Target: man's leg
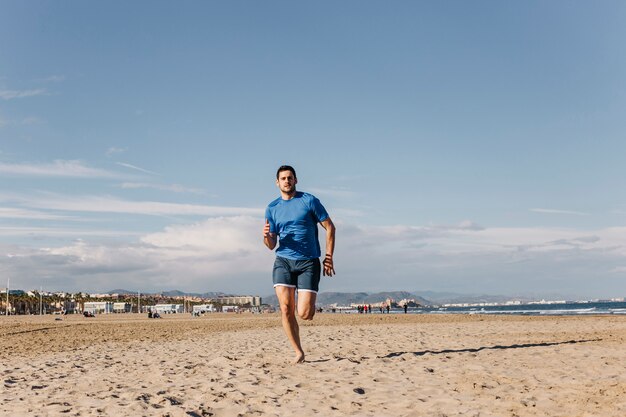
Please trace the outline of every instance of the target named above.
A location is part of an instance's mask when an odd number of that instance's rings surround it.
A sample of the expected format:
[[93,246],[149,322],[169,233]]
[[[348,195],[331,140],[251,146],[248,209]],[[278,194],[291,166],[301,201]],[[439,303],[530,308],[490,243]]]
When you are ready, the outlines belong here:
[[299,334],[299,328],[295,313],[296,304],[295,295],[295,288],[291,287],[281,286],[280,285],[275,287],[276,294],[278,299],[281,311],[282,324],[285,332],[296,353],[294,363],[299,363],[304,362],[305,355],[301,346]]
[[315,314],[316,298],[317,294],[314,292],[300,290],[302,291],[298,291],[298,316],[304,320],[312,320]]
[[319,288],[319,284],[321,276],[321,267],[319,259],[311,259],[313,260],[301,261],[301,273],[298,277],[298,316],[304,320],[312,320],[315,314],[317,292]]

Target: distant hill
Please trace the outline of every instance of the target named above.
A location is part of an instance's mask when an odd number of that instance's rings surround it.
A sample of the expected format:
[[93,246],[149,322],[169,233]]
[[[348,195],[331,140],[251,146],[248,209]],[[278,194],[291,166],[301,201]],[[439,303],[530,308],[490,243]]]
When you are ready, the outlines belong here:
[[160,294],[166,297],[176,297],[192,295],[178,290],[171,290],[169,291],[162,291]]
[[[382,302],[391,299],[398,301],[405,299],[413,299],[418,303],[422,305],[431,305],[432,302],[413,293],[402,291],[396,291],[392,292],[381,292],[377,293],[357,292],[353,293],[333,292],[319,292],[316,304],[319,306],[325,306],[335,304],[343,306],[348,306],[352,304],[372,304]],[[278,306],[278,298],[274,295],[269,295],[262,298],[264,303],[269,305]]]
[[114,289],[112,290],[107,292],[107,294],[120,294],[122,295],[135,294],[138,292],[136,291],[130,291],[122,289]]
[[486,294],[464,294],[449,292],[423,291],[415,291],[415,293],[420,294],[431,301],[436,304],[467,304],[490,303],[504,303],[508,301],[515,300],[523,302],[538,301],[542,299],[551,300],[574,300],[583,298],[570,295],[556,294],[520,294],[516,295]]
[[217,292],[195,293],[190,293],[184,292],[177,290],[172,290],[170,291],[164,291],[160,294],[166,297],[180,297],[184,296],[191,297],[214,298],[226,295],[222,292]]
[[[334,304],[345,306],[353,304],[375,304],[386,300],[391,299],[397,302],[404,299],[413,299],[419,304],[425,306],[447,304],[502,303],[513,300],[517,300],[522,302],[537,301],[543,299],[559,300],[574,299],[585,299],[583,298],[569,298],[557,294],[525,295],[464,294],[451,292],[417,291],[410,292],[404,291],[392,291],[390,292],[379,292],[375,293],[361,292],[348,293],[338,292],[323,292],[318,294],[317,305],[322,306],[326,306]],[[278,306],[278,300],[274,294],[263,297],[263,302],[270,305]]]
[[[501,303],[512,300],[518,300],[524,302],[541,300],[542,298],[555,300],[564,299],[578,299],[564,297],[556,294],[528,295],[519,295],[515,296],[509,295],[467,294],[448,292],[424,291],[420,290],[411,292],[403,291],[395,291],[371,293],[367,292],[323,292],[318,294],[317,305],[326,306],[335,304],[344,306],[354,304],[375,304],[390,299],[397,301],[405,299],[413,299],[419,304],[425,306],[447,304],[478,303]],[[214,298],[229,295],[223,292],[189,293],[178,290],[171,290],[158,293],[166,297],[181,297],[186,296],[191,297]],[[278,306],[278,301],[275,294],[262,297],[264,304]],[[112,294],[134,295],[138,292],[121,289],[114,289],[107,293]],[[142,296],[151,294],[142,292]]]
[[216,298],[220,296],[222,296],[229,295],[222,292],[208,292],[206,293],[200,294],[201,297],[206,298]]
[[[221,292],[192,293],[189,293],[178,290],[169,290],[171,291],[166,291],[150,293],[146,293],[142,292],[142,295],[151,294],[160,294],[165,297],[179,297],[186,296],[191,297],[214,298],[225,295],[225,293]],[[138,291],[130,291],[122,289],[115,289],[108,292],[108,294],[120,294],[125,295],[136,294]]]
[[448,303],[449,304],[459,304],[466,303],[470,304],[487,303],[503,303],[511,300],[515,298],[521,301],[528,301],[517,297],[506,296],[498,295],[476,295],[468,294],[466,295],[460,295],[456,297],[445,300],[440,302],[440,304]]
[[405,299],[414,299],[418,304],[423,305],[430,305],[433,303],[431,301],[420,296],[415,293],[408,292],[404,291],[393,291],[391,292],[381,292],[368,295],[364,301],[364,302],[369,303],[376,303],[384,301],[388,299],[399,301]]
[[467,295],[463,294],[451,292],[446,292],[426,291],[418,290],[413,293],[419,294],[423,297],[428,299],[436,303],[446,303],[452,300],[458,299]]
[[317,304],[322,305],[338,304],[341,305],[349,305],[352,303],[361,303],[369,294],[364,292],[351,293],[329,292],[318,293]]

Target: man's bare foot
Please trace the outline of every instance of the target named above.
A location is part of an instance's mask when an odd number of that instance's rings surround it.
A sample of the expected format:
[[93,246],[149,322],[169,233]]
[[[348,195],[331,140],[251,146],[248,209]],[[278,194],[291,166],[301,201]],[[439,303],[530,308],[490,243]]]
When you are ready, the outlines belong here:
[[305,356],[304,352],[301,352],[297,354],[293,362],[293,364],[305,363]]

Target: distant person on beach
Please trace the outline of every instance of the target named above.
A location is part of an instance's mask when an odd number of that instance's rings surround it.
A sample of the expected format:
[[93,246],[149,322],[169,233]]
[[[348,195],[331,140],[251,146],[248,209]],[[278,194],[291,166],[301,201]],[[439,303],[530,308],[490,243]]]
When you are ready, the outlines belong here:
[[[297,177],[293,167],[285,165],[277,169],[276,180],[281,196],[270,203],[266,209],[263,236],[264,244],[272,251],[279,243],[273,269],[273,281],[275,290],[281,309],[283,328],[296,353],[294,363],[304,362],[305,354],[301,345],[296,314],[303,320],[312,320],[315,313],[316,296],[319,289],[320,273],[330,277],[335,274],[333,258],[335,242],[335,227],[325,208],[315,196],[307,193],[296,191]],[[321,253],[318,237],[318,222],[326,231],[325,257],[321,266],[320,262]],[[296,289],[298,294],[296,307]]]

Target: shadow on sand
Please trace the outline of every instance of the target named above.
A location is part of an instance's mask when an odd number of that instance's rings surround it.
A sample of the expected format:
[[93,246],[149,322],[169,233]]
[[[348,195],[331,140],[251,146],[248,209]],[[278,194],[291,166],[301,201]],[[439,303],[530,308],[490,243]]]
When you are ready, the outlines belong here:
[[416,356],[422,356],[428,354],[432,354],[436,355],[440,354],[461,353],[473,353],[485,350],[497,350],[518,349],[538,347],[547,347],[561,345],[584,343],[602,341],[602,339],[589,339],[587,340],[573,340],[557,342],[528,343],[524,344],[505,345],[487,346],[476,348],[453,349],[437,350],[428,350],[412,352],[393,352],[383,356],[377,356],[377,358],[391,358],[401,356],[407,354],[412,354]]

